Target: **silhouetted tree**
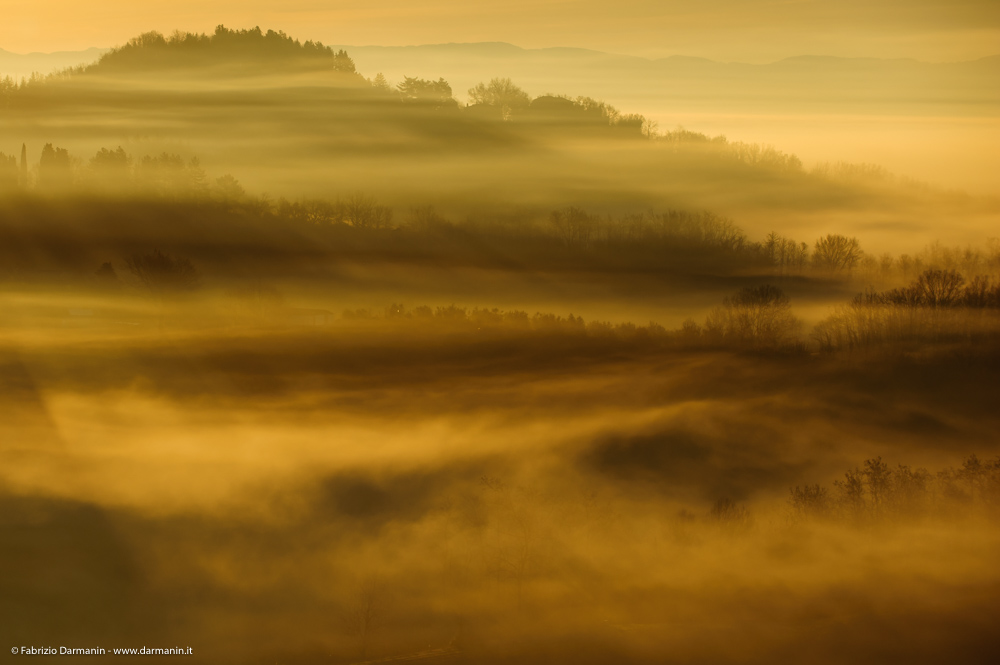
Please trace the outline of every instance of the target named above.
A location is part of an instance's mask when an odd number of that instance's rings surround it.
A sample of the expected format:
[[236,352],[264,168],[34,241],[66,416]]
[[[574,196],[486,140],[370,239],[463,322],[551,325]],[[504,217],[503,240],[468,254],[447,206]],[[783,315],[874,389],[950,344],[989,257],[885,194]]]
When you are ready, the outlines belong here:
[[90,161],[90,169],[93,174],[100,182],[110,185],[121,185],[129,181],[131,174],[132,161],[120,145],[114,152],[103,147]]
[[258,26],[251,29],[233,30],[219,24],[212,35],[176,32],[168,38],[155,31],[142,34],[103,55],[99,61],[84,71],[92,71],[213,66],[217,64],[235,65],[253,63],[259,66],[268,62],[280,63],[286,66],[290,63],[316,69],[327,69],[357,76],[354,62],[344,50],[335,51],[321,43],[309,41],[301,43],[280,31],[268,30],[264,32]]
[[157,156],[144,156],[136,167],[136,179],[139,185],[160,194],[187,194],[194,193],[205,188],[206,175],[197,158],[186,161],[179,155],[164,153]]
[[836,480],[833,484],[839,493],[838,502],[843,511],[850,517],[858,520],[863,516],[866,506],[864,491],[864,484],[862,472],[857,468],[846,472],[843,480]]
[[28,183],[28,175],[27,152],[26,144],[22,144],[20,163],[20,185],[23,187],[27,187]]
[[121,284],[118,276],[111,262],[105,262],[94,272],[94,277],[97,284],[104,288],[120,288]]
[[368,655],[375,635],[383,627],[386,617],[386,592],[378,580],[370,577],[359,583],[352,597],[348,599],[347,607],[343,617],[344,628],[348,635],[357,641],[360,659],[365,659]]
[[515,114],[528,108],[531,98],[526,92],[514,84],[510,78],[493,78],[488,84],[480,83],[468,91],[471,104],[483,104],[499,108],[502,119],[508,120]]
[[743,505],[737,503],[732,499],[727,496],[716,501],[711,508],[708,515],[714,520],[723,526],[729,529],[740,530],[750,527],[752,523],[752,519],[750,511]]
[[67,187],[71,181],[71,167],[69,155],[67,149],[55,148],[50,142],[44,146],[39,164],[38,178],[40,186],[45,189],[58,189]]
[[919,301],[923,304],[930,307],[949,306],[958,302],[965,282],[963,276],[954,270],[929,269],[922,273],[912,287],[917,292]]
[[564,211],[553,211],[550,215],[550,221],[558,234],[567,245],[587,245],[591,240],[598,226],[598,220],[582,210],[574,207],[570,207]]
[[246,191],[234,177],[230,174],[226,174],[214,180],[216,187],[223,199],[234,201],[242,200],[246,195]]
[[144,254],[135,254],[125,259],[126,266],[141,286],[155,296],[162,296],[167,294],[194,290],[200,286],[200,279],[197,272],[188,259],[174,258],[155,249],[152,253]]
[[827,489],[817,484],[791,487],[789,502],[796,517],[800,518],[808,516],[824,516],[829,510],[829,499]]
[[378,204],[374,198],[357,192],[341,204],[341,221],[357,228],[374,230],[389,228],[394,213],[390,207]]
[[391,87],[386,78],[380,71],[371,82],[372,87],[378,90],[385,92],[391,92]]
[[879,457],[865,461],[862,473],[867,488],[870,501],[869,505],[873,517],[879,517],[883,515],[888,493],[890,489],[891,474],[888,465]]
[[452,88],[442,77],[435,81],[403,76],[405,80],[396,86],[405,101],[428,103],[432,104],[453,106],[457,104],[452,96]]
[[774,348],[789,342],[798,325],[797,319],[792,315],[789,298],[777,287],[770,285],[764,285],[755,287],[746,287],[731,297],[725,299],[722,306],[712,311],[706,321],[705,329],[708,335],[755,348]]
[[4,153],[0,153],[0,192],[16,189],[19,179],[19,172],[16,157],[12,155],[8,157]]
[[843,271],[850,272],[858,263],[862,255],[859,241],[855,238],[849,238],[843,235],[831,234],[817,240],[814,247],[813,262],[818,268],[833,271]]
[[779,274],[794,270],[801,270],[809,260],[809,252],[807,243],[799,243],[789,238],[784,237],[773,231],[766,238],[761,247],[768,262],[775,266]]

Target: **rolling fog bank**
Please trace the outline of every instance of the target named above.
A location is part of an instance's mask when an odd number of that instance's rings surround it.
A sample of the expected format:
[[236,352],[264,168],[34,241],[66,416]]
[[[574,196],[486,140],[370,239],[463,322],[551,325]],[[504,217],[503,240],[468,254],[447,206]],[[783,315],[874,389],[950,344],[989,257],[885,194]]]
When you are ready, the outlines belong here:
[[[2,331],[3,420],[4,568],[19,572],[4,581],[5,630],[22,642],[180,644],[221,662],[349,662],[422,651],[467,662],[660,662],[666,653],[684,662],[765,662],[805,650],[822,663],[867,652],[871,662],[934,662],[957,653],[970,662],[987,662],[997,651],[984,622],[995,611],[996,503],[996,421],[990,388],[996,372],[997,352],[924,358],[771,356],[661,344],[647,338],[553,328],[487,329],[409,318],[205,327],[188,304],[139,316],[133,311],[99,322],[25,320]],[[921,639],[886,643],[884,631],[910,632],[917,625]],[[883,485],[863,462],[877,457],[888,462]],[[857,465],[858,491],[832,484]],[[966,458],[975,452],[987,467],[973,476]],[[739,642],[717,642],[720,630]]]
[[[0,632],[13,647],[192,648],[194,658],[221,663],[354,663],[411,660],[470,663],[989,663],[1000,656],[993,620],[1000,608],[1000,445],[995,390],[1000,351],[999,199],[920,184],[868,163],[805,164],[791,151],[679,129],[662,131],[647,117],[590,97],[547,95],[486,71],[468,94],[432,72],[391,81],[361,69],[361,57],[277,32],[220,28],[211,35],[145,33],[86,68],[22,83],[0,81],[0,568]],[[822,107],[870,73],[845,109],[881,93],[886,113],[901,113],[925,74],[935,83],[912,111],[923,118],[941,103],[966,119],[996,102],[973,65],[787,61],[746,74],[770,113],[788,101],[773,94],[825,67],[815,86],[849,78],[816,102]],[[691,94],[706,94],[743,76],[740,66],[670,61],[655,67],[703,67]],[[955,142],[973,171],[991,138],[975,149]],[[841,140],[827,123],[821,140]]]

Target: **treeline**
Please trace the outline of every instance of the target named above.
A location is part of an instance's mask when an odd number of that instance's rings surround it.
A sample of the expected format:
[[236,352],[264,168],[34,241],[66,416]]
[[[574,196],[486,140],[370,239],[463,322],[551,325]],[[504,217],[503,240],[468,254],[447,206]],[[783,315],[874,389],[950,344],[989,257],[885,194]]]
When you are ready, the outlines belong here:
[[675,339],[677,335],[654,322],[644,326],[629,322],[614,324],[598,320],[586,321],[581,317],[570,314],[565,317],[549,312],[536,312],[531,315],[521,310],[501,310],[497,308],[464,307],[453,305],[432,307],[424,305],[407,309],[404,304],[393,303],[380,313],[369,309],[347,309],[342,312],[341,319],[348,321],[368,321],[379,320],[388,322],[420,324],[435,324],[469,331],[520,332],[552,333],[570,335],[579,335],[627,341],[667,342]]
[[850,304],[841,307],[814,328],[811,336],[823,350],[856,350],[900,345],[910,342],[949,342],[967,344],[997,338],[1000,333],[1000,280],[990,275],[976,275],[970,281],[957,271],[932,268],[926,270],[908,286],[886,291],[869,290],[856,296]]
[[794,519],[823,518],[857,521],[877,521],[903,517],[914,517],[937,513],[950,514],[958,511],[1000,516],[1000,458],[982,461],[973,453],[957,468],[948,468],[932,473],[925,469],[899,464],[893,467],[878,457],[866,460],[861,466],[847,471],[842,478],[833,482],[832,489],[818,484],[799,486],[790,489],[789,503]]
[[49,194],[77,193],[182,197],[217,196],[226,199],[240,199],[246,194],[241,185],[230,175],[210,180],[196,157],[186,159],[176,154],[145,155],[137,159],[126,153],[122,147],[112,150],[101,148],[86,164],[74,158],[66,149],[48,143],[43,146],[38,163],[29,168],[26,145],[22,145],[20,158],[0,152],[0,194],[22,191],[33,191]]
[[[197,159],[166,153],[135,158],[119,146],[114,150],[103,148],[86,162],[73,157],[66,149],[46,143],[36,165],[28,165],[27,146],[22,145],[19,157],[0,153],[0,194],[16,192],[95,196],[117,196],[191,201],[195,206],[223,205],[237,214],[283,224],[397,233],[369,239],[390,248],[403,240],[413,249],[434,254],[434,243],[449,244],[475,238],[508,255],[544,263],[546,255],[560,264],[584,259],[607,267],[683,271],[696,269],[723,274],[742,271],[778,276],[797,275],[848,278],[871,284],[886,284],[919,278],[926,270],[960,271],[973,276],[963,292],[964,303],[987,297],[986,283],[976,275],[1000,274],[1000,241],[991,238],[982,248],[949,248],[935,242],[917,255],[866,254],[857,238],[830,233],[809,243],[772,232],[760,240],[752,240],[733,220],[709,211],[672,210],[596,214],[574,206],[553,210],[527,210],[499,219],[473,212],[462,221],[451,221],[430,206],[417,206],[401,212],[360,191],[335,200],[252,197],[231,174],[210,178]],[[903,304],[914,301],[916,291],[909,287],[881,293],[882,304]]]
[[284,32],[271,30],[263,31],[258,27],[240,30],[229,29],[220,24],[211,35],[176,31],[168,37],[155,31],[144,33],[105,53],[95,64],[80,68],[81,73],[106,73],[136,70],[199,66],[212,66],[222,64],[260,64],[264,62],[287,64],[293,60],[298,67],[307,64],[345,74],[356,74],[355,64],[344,50],[335,51],[319,42],[307,41],[301,42],[288,36]]

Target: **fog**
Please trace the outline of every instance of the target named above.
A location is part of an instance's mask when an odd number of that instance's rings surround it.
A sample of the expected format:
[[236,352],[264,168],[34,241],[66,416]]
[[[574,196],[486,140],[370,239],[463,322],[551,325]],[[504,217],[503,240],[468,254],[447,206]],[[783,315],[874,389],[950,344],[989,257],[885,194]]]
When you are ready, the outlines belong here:
[[[218,30],[214,35],[140,36],[92,66],[2,87],[0,101],[0,521],[0,630],[12,649],[95,649],[102,661],[121,648],[181,649],[206,662],[350,663],[407,660],[480,663],[992,662],[1000,652],[992,627],[1000,589],[1000,445],[994,392],[1000,351],[1000,201],[990,189],[915,182],[882,166],[844,162],[837,119],[798,135],[794,123],[774,121],[773,130],[815,152],[816,163],[774,146],[759,118],[744,127],[748,138],[654,126],[648,118],[588,97],[542,95],[487,72],[470,94],[432,73],[388,82],[360,69],[351,53],[271,32]],[[990,132],[970,120],[969,138]]]

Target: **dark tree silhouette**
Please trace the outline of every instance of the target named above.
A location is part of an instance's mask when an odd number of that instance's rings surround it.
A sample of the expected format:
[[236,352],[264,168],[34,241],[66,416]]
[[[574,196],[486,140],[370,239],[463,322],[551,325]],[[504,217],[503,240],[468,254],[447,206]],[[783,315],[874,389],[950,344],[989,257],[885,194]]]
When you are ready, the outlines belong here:
[[38,176],[40,186],[45,189],[56,189],[63,188],[69,185],[71,181],[71,166],[68,151],[62,148],[56,148],[49,142],[44,147],[40,158]]
[[493,78],[488,84],[480,83],[468,91],[471,104],[485,104],[499,109],[502,119],[509,120],[514,115],[527,109],[532,99],[525,91],[514,84],[510,78]]
[[20,185],[25,188],[28,184],[28,176],[27,153],[26,144],[22,144],[20,163]]
[[457,106],[457,102],[453,99],[451,86],[442,77],[435,81],[404,76],[404,81],[396,86],[405,101],[429,103],[440,105],[450,105]]
[[10,190],[16,188],[18,184],[19,174],[16,157],[12,155],[8,157],[4,153],[0,153],[0,191]]
[[114,151],[103,148],[90,160],[90,168],[94,176],[99,180],[108,184],[120,185],[127,182],[130,178],[131,174],[132,161],[121,146]]
[[948,306],[958,303],[965,284],[963,276],[954,270],[929,269],[922,273],[912,287],[918,292],[921,303],[931,307]]
[[817,240],[814,247],[813,262],[819,268],[832,271],[843,271],[850,272],[861,259],[862,253],[859,241],[855,238],[849,238],[843,235],[831,234]]
[[799,324],[791,312],[790,300],[780,288],[770,285],[744,288],[733,296],[725,299],[722,306],[712,311],[706,322],[706,330],[709,335],[731,341],[757,349],[778,347],[790,341],[793,333]]
[[138,70],[152,68],[200,67],[222,64],[266,63],[271,62],[325,69],[357,76],[354,62],[344,50],[335,51],[319,42],[307,41],[303,43],[288,36],[284,32],[271,30],[263,31],[258,27],[241,30],[231,30],[220,24],[212,35],[177,32],[169,38],[155,31],[141,34],[122,46],[111,50],[86,71],[125,70]]
[[194,290],[200,286],[200,279],[197,272],[187,259],[176,259],[155,249],[152,253],[144,254],[135,254],[125,259],[126,266],[142,287],[155,296],[162,296],[167,294]]

